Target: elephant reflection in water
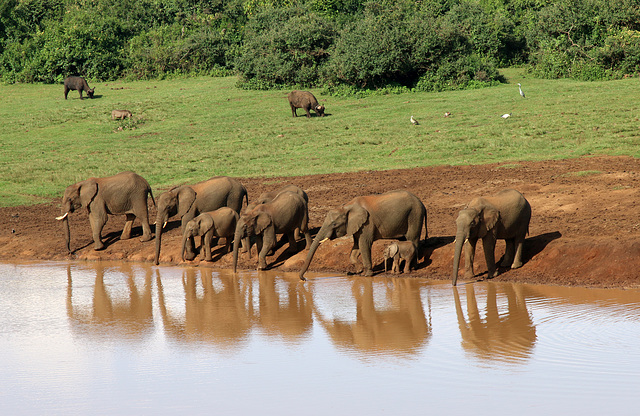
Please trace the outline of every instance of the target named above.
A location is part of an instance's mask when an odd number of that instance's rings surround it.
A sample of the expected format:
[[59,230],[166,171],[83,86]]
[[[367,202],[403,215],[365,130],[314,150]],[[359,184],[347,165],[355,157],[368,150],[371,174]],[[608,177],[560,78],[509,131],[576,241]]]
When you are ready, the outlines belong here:
[[527,309],[522,286],[502,285],[500,286],[507,299],[507,312],[499,311],[497,287],[496,283],[488,282],[487,285],[485,318],[483,319],[478,307],[474,285],[465,285],[467,310],[468,317],[465,318],[457,288],[453,287],[456,312],[458,323],[462,338],[462,345],[464,349],[481,359],[498,359],[510,361],[519,361],[529,357],[536,342],[536,330],[531,317]]
[[[85,333],[93,332],[100,335],[107,333],[120,333],[128,338],[135,337],[141,337],[152,332],[153,327],[152,296],[152,270],[146,267],[143,288],[139,289],[131,263],[123,263],[116,266],[106,266],[101,263],[95,263],[95,269],[96,275],[91,304],[82,304],[83,298],[76,289],[75,298],[74,293],[71,265],[67,266],[68,287],[67,292],[67,315],[73,326]],[[126,279],[127,291],[117,290],[120,277],[114,279],[114,283],[106,285],[104,281],[105,272],[107,269],[120,273]]]
[[[170,337],[180,341],[207,341],[231,348],[247,339],[255,319],[253,309],[251,280],[246,281],[235,279],[230,275],[216,273],[214,285],[214,275],[212,269],[204,268],[189,268],[184,270],[182,280],[185,299],[184,313],[176,311],[172,312],[167,306],[164,289],[159,272],[157,276],[158,298],[159,307],[163,321],[165,333]],[[198,294],[196,269],[199,271],[202,288],[202,296]]]
[[[368,278],[358,278],[352,282],[352,292],[356,305],[356,321],[348,322],[337,319],[327,319],[314,307],[314,311],[318,321],[326,330],[335,344],[342,347],[362,352],[376,351],[391,355],[406,356],[417,354],[431,337],[431,327],[430,312],[428,320],[423,307],[420,290],[421,286],[410,279],[381,280]],[[386,289],[386,301],[387,307],[381,307],[377,305],[373,295],[377,286]]]
[[276,278],[274,274],[264,273],[259,273],[259,324],[268,334],[280,336],[288,340],[293,341],[300,339],[312,329],[313,317],[312,299],[305,285],[298,280],[290,281]]

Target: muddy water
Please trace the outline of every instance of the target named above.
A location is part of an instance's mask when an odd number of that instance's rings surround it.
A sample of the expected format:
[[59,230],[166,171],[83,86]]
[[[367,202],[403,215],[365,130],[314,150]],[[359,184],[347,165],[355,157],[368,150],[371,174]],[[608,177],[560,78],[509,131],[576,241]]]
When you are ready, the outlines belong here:
[[157,267],[124,263],[0,264],[0,414],[225,414],[238,415],[271,414],[293,415],[484,414],[511,414],[636,415],[640,403],[640,291],[598,290],[488,283],[477,283],[452,288],[450,284],[417,279],[353,278],[312,275],[307,283],[300,283],[295,274],[245,272],[234,275],[204,268]]

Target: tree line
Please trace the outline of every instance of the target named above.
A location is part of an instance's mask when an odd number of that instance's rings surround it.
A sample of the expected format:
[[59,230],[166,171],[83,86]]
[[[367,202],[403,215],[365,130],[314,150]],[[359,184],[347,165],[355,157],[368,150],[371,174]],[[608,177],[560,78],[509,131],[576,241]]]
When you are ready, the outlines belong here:
[[68,75],[81,75],[94,80],[133,79],[154,79],[187,74],[225,75],[238,73],[244,88],[325,87],[339,91],[398,88],[425,91],[476,88],[501,82],[497,68],[522,64],[534,76],[549,78],[568,77],[585,80],[615,79],[640,74],[640,0],[243,0],[4,0],[0,5],[0,80],[6,83],[25,82],[59,83]]

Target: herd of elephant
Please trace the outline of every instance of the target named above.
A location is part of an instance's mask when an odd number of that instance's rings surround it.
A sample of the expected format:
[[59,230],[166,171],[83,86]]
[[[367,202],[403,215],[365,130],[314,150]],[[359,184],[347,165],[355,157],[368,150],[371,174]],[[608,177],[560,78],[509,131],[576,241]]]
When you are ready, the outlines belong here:
[[[319,245],[325,240],[348,236],[354,237],[350,260],[356,266],[361,260],[365,277],[373,275],[371,251],[373,242],[379,239],[399,239],[390,243],[384,250],[385,272],[388,258],[393,258],[392,272],[399,272],[400,261],[404,261],[404,272],[408,273],[419,259],[419,243],[423,226],[425,241],[428,237],[426,207],[419,198],[406,190],[396,190],[376,195],[358,196],[340,207],[328,211],[321,227],[313,241],[308,226],[308,195],[297,186],[290,185],[262,194],[250,204],[246,189],[237,179],[223,176],[216,177],[191,185],[181,185],[162,193],[155,202],[150,186],[144,178],[133,172],[123,172],[110,177],[90,178],[67,187],[62,202],[62,215],[56,219],[63,221],[67,250],[71,253],[68,215],[81,208],[87,209],[93,236],[95,250],[104,249],[101,233],[109,215],[126,215],[126,221],[120,239],[129,239],[133,223],[136,218],[142,222],[142,242],[153,239],[148,218],[148,196],[157,208],[155,227],[155,264],[159,263],[163,230],[170,218],[176,216],[181,219],[182,233],[182,260],[193,260],[196,256],[195,237],[201,236],[200,250],[206,261],[212,261],[211,246],[214,237],[224,238],[227,245],[227,252],[233,250],[233,268],[235,273],[241,244],[250,259],[252,240],[257,245],[259,271],[267,268],[266,256],[276,247],[276,234],[287,234],[290,251],[297,251],[297,233],[304,235],[308,254],[299,274],[302,281]],[[522,266],[522,247],[528,231],[531,214],[530,204],[518,190],[506,189],[491,197],[474,198],[458,215],[452,278],[452,284],[456,286],[461,253],[465,246],[465,279],[474,278],[473,266],[476,242],[482,238],[489,279],[497,274],[494,253],[496,239],[506,240],[506,249],[501,266],[516,268]]]

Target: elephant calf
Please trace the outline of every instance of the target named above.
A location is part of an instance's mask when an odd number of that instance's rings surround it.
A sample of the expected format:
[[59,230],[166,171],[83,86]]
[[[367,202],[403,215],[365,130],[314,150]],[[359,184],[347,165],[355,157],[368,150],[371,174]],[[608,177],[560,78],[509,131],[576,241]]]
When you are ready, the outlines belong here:
[[391,273],[400,273],[400,261],[404,259],[404,273],[409,273],[412,265],[416,256],[417,249],[412,241],[396,241],[391,243],[385,248],[383,253],[384,257],[385,272],[387,272],[387,262],[389,258],[393,258]]
[[211,247],[213,238],[218,237],[226,239],[226,253],[230,252],[231,248],[231,240],[234,234],[237,222],[239,217],[237,212],[228,207],[223,207],[214,211],[206,212],[199,215],[187,222],[183,233],[181,255],[183,262],[185,259],[185,253],[188,240],[197,236],[201,236],[201,249],[204,253],[205,261],[212,261]]
[[455,286],[457,282],[459,265],[462,249],[466,242],[465,255],[465,278],[469,279],[474,277],[473,265],[476,245],[479,238],[483,240],[483,246],[488,272],[488,278],[494,278],[497,274],[494,251],[497,238],[506,240],[506,250],[501,267],[518,268],[522,266],[522,251],[525,238],[528,232],[531,215],[531,206],[521,193],[513,189],[506,189],[491,197],[482,197],[473,199],[459,214],[456,221],[457,227],[452,278],[452,285]]

